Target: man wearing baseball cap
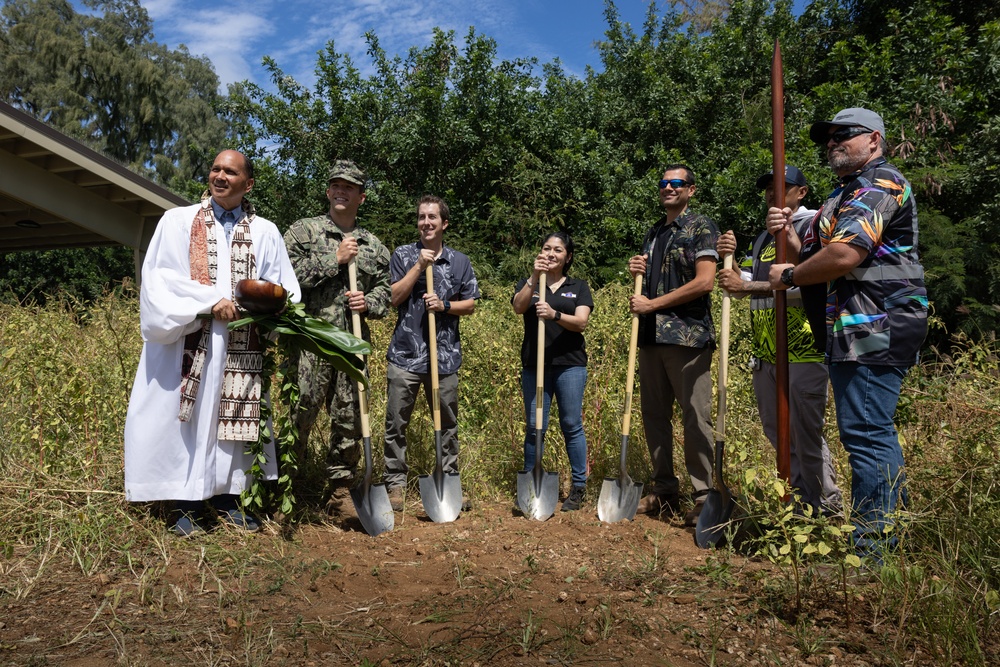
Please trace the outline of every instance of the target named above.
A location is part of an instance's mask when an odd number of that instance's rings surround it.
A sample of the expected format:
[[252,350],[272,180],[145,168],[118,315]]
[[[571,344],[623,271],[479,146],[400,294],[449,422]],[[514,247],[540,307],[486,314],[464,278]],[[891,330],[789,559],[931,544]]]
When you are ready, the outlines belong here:
[[[328,212],[322,215],[298,220],[289,228],[284,237],[291,261],[303,292],[302,301],[310,315],[322,318],[347,331],[351,331],[351,311],[361,313],[363,339],[371,341],[367,319],[380,319],[388,313],[391,294],[389,279],[389,251],[370,231],[357,226],[358,209],[365,200],[366,174],[351,160],[336,160],[329,171],[326,195],[330,204]],[[299,355],[297,372],[301,398],[294,414],[299,435],[297,449],[300,471],[306,464],[309,434],[321,407],[325,405],[331,421],[329,446],[327,454],[327,471],[330,487],[327,508],[331,515],[349,515],[353,506],[348,492],[354,480],[360,456],[360,423],[356,382],[306,351]],[[356,260],[358,291],[350,291],[348,265],[352,258]]]
[[769,278],[772,289],[819,284],[827,284],[827,359],[834,395],[840,436],[852,469],[853,538],[858,554],[880,564],[885,553],[898,545],[891,514],[906,503],[904,458],[893,420],[905,374],[918,360],[920,348],[926,336],[928,301],[917,250],[917,213],[910,183],[885,157],[887,147],[883,120],[877,113],[860,107],[840,110],[832,120],[812,124],[810,138],[825,148],[829,164],[840,181],[803,238],[792,227],[792,210],[773,207],[768,211],[768,232],[788,229],[789,249],[799,262],[771,266]]
[[[789,372],[789,408],[791,431],[791,483],[800,495],[802,504],[811,506],[814,513],[834,514],[842,510],[842,501],[827,443],[823,435],[824,418],[827,400],[828,374],[824,361],[824,343],[818,343],[805,309],[799,288],[789,290],[787,314]],[[752,337],[752,376],[760,416],[765,434],[773,446],[777,447],[776,380],[776,322],[773,291],[768,280],[768,272],[775,259],[775,238],[765,229],[754,241],[750,255],[742,263],[741,269],[720,270],[717,275],[719,285],[737,298],[750,297]],[[804,176],[798,168],[788,165],[785,169],[785,197],[783,205],[793,211],[792,223],[802,236],[817,212],[801,205],[809,190]],[[764,191],[767,206],[776,206],[772,171],[757,178],[757,188]],[[717,248],[720,256],[735,253],[737,240],[731,229],[719,237]]]

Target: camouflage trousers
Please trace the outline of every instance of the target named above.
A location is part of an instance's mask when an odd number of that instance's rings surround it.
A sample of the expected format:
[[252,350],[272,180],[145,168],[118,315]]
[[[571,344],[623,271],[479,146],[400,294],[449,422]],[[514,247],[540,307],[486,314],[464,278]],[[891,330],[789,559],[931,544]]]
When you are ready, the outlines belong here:
[[297,448],[300,462],[308,449],[309,435],[318,417],[320,408],[325,406],[330,418],[330,436],[326,459],[328,476],[332,483],[350,483],[355,476],[361,455],[361,425],[358,404],[357,383],[346,374],[338,371],[309,352],[301,352],[297,364],[292,365],[290,372],[295,372],[296,365],[300,395],[295,415],[295,420],[299,435]]

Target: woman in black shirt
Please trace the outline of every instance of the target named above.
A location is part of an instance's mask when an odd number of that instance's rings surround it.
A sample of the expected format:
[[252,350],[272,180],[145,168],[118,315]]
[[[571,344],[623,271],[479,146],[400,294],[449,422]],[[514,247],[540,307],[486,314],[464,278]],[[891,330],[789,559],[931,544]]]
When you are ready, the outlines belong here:
[[[573,259],[574,244],[569,235],[563,232],[555,232],[546,237],[530,278],[522,280],[517,284],[512,302],[515,313],[524,315],[524,335],[521,352],[523,393],[526,423],[524,449],[524,470],[530,470],[534,464],[536,435],[534,422],[536,390],[537,327],[540,317],[545,323],[544,394],[542,433],[547,428],[551,401],[554,394],[559,406],[560,427],[563,433],[572,470],[572,490],[562,506],[562,511],[578,510],[584,497],[587,475],[587,444],[582,422],[582,404],[587,375],[586,366],[587,359],[583,333],[594,305],[587,282],[566,276]],[[546,303],[539,303],[537,288],[542,271],[546,273]]]

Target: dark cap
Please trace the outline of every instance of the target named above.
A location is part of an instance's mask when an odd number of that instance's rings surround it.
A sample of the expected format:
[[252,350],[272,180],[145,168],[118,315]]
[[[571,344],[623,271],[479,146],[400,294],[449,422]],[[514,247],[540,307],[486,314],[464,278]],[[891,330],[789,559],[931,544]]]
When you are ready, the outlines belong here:
[[[796,167],[789,165],[785,165],[785,183],[797,186],[806,186],[807,182],[802,172]],[[772,182],[773,176],[773,171],[770,171],[762,175],[756,180],[756,185],[758,189],[764,189]]]
[[810,137],[815,143],[823,145],[828,142],[830,129],[833,126],[860,126],[872,131],[877,131],[885,139],[885,132],[883,120],[879,114],[864,108],[847,108],[838,112],[831,121],[822,121],[814,123],[810,129]]
[[335,179],[342,179],[360,186],[364,186],[367,179],[366,173],[361,169],[351,160],[337,160],[330,169],[328,175],[328,183]]

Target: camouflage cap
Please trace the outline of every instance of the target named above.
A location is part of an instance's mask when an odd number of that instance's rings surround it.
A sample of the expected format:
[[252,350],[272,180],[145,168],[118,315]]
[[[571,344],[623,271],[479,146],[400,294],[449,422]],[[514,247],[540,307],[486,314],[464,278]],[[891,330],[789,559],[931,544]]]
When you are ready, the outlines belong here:
[[337,160],[330,169],[328,175],[328,183],[335,179],[342,179],[360,186],[364,186],[367,179],[366,173],[351,160]]

